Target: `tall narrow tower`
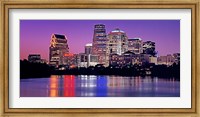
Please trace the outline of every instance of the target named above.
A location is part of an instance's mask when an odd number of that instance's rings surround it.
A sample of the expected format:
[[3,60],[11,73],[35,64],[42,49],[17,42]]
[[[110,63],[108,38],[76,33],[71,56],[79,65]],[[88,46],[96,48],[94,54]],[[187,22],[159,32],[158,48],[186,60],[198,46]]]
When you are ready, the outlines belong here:
[[107,45],[107,41],[108,41],[106,33],[105,25],[103,24],[96,24],[94,27],[93,43],[92,53],[96,55],[98,55],[98,59],[99,63],[105,65],[106,67],[106,59]]
[[66,36],[65,35],[57,34],[52,34],[50,43],[49,52],[49,61],[50,65],[58,66],[59,65],[63,65],[64,61],[64,55],[67,53],[69,53],[69,49]]

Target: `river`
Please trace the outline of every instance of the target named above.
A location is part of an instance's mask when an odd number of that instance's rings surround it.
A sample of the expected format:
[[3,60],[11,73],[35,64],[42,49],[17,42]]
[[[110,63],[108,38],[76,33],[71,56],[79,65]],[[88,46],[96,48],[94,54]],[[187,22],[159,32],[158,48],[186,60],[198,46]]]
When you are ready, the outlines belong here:
[[135,77],[113,76],[106,76],[84,75],[53,75],[49,78],[38,78],[20,79],[20,97],[179,97],[180,95],[180,81],[177,80],[173,78],[169,78],[147,77],[139,77],[141,76]]

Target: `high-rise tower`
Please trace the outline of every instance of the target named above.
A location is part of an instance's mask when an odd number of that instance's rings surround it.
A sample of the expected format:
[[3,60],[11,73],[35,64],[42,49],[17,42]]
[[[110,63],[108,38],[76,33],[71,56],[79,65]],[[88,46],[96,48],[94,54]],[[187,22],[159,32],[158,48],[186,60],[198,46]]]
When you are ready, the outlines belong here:
[[116,54],[121,55],[125,52],[128,51],[128,38],[125,32],[121,30],[118,28],[114,29],[116,30],[111,31],[108,35],[109,42],[108,43],[108,52],[109,56],[111,54]]
[[50,64],[56,66],[65,64],[64,63],[64,55],[68,53],[69,53],[69,49],[66,36],[65,35],[57,34],[52,34],[50,43],[49,52],[49,62]]
[[107,41],[108,41],[106,33],[105,25],[103,24],[96,24],[94,27],[93,43],[92,55],[93,54],[98,55],[98,60],[100,64],[106,65],[106,59],[107,45]]

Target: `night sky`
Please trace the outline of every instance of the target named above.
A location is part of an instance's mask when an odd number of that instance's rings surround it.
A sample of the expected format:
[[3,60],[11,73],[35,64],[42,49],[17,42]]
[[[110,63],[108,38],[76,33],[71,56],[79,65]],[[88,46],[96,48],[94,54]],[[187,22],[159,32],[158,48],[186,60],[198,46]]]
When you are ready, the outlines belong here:
[[50,40],[53,33],[63,34],[67,36],[68,40],[69,49],[70,53],[79,53],[84,52],[84,46],[88,43],[92,43],[94,26],[96,24],[105,24],[107,33],[108,33],[116,28],[119,28],[127,33],[128,38],[133,38],[138,37],[145,41],[154,41],[156,44],[156,52],[157,50],[159,55],[165,55],[180,52],[180,20],[21,20],[20,23],[20,59],[27,59],[29,54],[41,54],[41,57],[48,60]]

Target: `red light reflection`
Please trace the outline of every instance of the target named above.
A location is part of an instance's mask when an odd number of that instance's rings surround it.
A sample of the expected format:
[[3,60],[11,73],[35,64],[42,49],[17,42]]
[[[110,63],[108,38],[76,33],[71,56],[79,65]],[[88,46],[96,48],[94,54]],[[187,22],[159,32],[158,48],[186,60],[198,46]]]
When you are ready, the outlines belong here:
[[75,76],[73,75],[65,75],[64,78],[64,87],[63,85],[64,89],[64,97],[74,97],[75,95]]

